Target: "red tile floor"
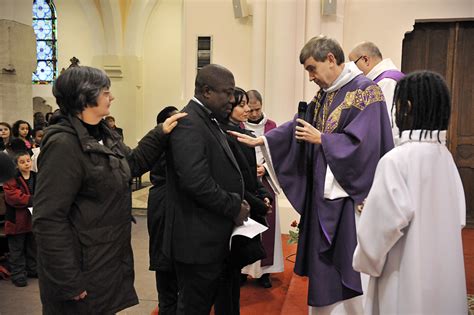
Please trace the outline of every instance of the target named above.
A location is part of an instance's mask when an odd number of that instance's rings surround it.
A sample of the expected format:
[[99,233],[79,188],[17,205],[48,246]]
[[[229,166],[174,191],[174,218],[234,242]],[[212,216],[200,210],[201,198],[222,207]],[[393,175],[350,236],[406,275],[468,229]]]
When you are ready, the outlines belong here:
[[[273,287],[269,289],[265,289],[257,285],[256,281],[250,278],[245,285],[241,287],[241,315],[304,315],[308,314],[307,299],[307,279],[293,274],[294,256],[296,249],[296,245],[291,245],[287,244],[288,235],[282,235],[283,243],[283,251],[285,259],[285,272],[272,275],[272,281]],[[464,229],[463,233],[463,237],[466,277],[468,294],[474,294],[474,229]],[[151,314],[157,314],[156,311]]]

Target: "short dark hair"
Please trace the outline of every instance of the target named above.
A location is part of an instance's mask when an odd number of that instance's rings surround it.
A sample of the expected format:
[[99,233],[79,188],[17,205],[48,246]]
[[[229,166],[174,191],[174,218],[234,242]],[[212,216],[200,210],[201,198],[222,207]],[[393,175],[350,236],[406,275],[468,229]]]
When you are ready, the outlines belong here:
[[14,153],[23,151],[27,151],[28,149],[23,139],[17,138],[18,137],[13,137],[7,145],[7,148],[9,152],[13,152]]
[[221,82],[226,79],[232,79],[234,82],[234,77],[232,73],[226,68],[222,66],[215,64],[209,64],[200,69],[196,77],[195,82],[195,95],[202,95],[204,91],[203,89],[205,85],[206,86],[213,88],[220,86]]
[[332,53],[336,60],[337,65],[343,64],[345,60],[344,53],[340,45],[336,40],[323,35],[319,35],[309,40],[301,50],[299,59],[302,65],[308,58],[313,57],[316,61],[320,62],[324,62],[327,58],[328,53]]
[[19,128],[21,124],[27,124],[29,129],[28,133],[26,137],[27,139],[32,136],[31,135],[32,130],[31,126],[27,121],[21,120],[17,120],[13,125],[11,130],[12,132],[14,137],[19,137]]
[[18,164],[18,159],[22,156],[28,155],[31,159],[31,156],[28,151],[24,150],[25,151],[16,151],[13,156],[13,161],[14,159],[15,164]]
[[[425,131],[424,136],[425,138],[429,131],[431,136],[433,130],[438,130],[438,141],[439,139],[439,131],[448,129],[451,109],[450,94],[444,78],[440,74],[429,71],[418,71],[409,74],[403,78],[397,83],[394,94],[394,101],[392,107],[398,105],[395,116],[396,123],[400,130],[400,137],[403,130],[410,130],[410,139],[413,130],[420,130]],[[420,132],[420,141],[424,132]]]
[[36,133],[39,131],[43,131],[45,130],[41,127],[36,127],[38,128],[34,128],[32,131],[32,136],[33,138],[36,137]]
[[172,112],[178,111],[178,109],[176,107],[172,106],[167,106],[158,113],[156,120],[157,124],[163,123],[166,119],[170,117]]
[[250,98],[256,98],[262,105],[263,103],[263,99],[261,94],[256,90],[249,90],[248,92],[247,90],[247,94],[250,100]]
[[105,72],[99,69],[85,66],[79,66],[75,67],[71,67],[64,71],[55,81],[53,87],[53,94],[60,109],[64,115],[76,115],[80,113],[85,109],[87,105],[93,106],[97,106],[97,99],[103,89],[109,88],[111,84],[110,80]]
[[115,122],[115,118],[112,116],[107,116],[103,119],[106,121],[109,121],[110,120]]

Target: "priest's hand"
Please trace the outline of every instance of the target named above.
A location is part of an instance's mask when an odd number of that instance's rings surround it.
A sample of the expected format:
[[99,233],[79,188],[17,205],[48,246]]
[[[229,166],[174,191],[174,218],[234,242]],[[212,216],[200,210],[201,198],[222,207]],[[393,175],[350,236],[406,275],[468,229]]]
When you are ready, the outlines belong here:
[[187,115],[187,113],[177,113],[168,118],[163,122],[162,127],[163,131],[165,134],[169,134],[176,126],[178,124],[178,120]]
[[317,144],[321,144],[321,137],[322,133],[317,129],[314,127],[309,123],[301,119],[297,119],[297,122],[300,124],[296,126],[295,137],[298,140],[302,140],[310,143]]
[[233,131],[227,131],[229,134],[237,138],[238,141],[246,145],[251,147],[262,146],[264,145],[264,142],[263,137],[259,137],[255,138],[248,135]]
[[246,200],[243,200],[241,204],[241,206],[239,214],[234,218],[234,222],[236,226],[240,226],[243,225],[244,222],[247,221],[250,213],[250,206]]

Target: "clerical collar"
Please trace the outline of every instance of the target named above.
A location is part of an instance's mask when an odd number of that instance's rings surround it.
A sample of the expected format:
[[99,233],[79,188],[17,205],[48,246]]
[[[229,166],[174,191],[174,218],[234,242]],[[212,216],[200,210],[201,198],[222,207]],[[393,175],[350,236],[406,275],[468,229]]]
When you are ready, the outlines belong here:
[[263,111],[262,116],[262,118],[261,119],[254,122],[249,120],[246,122],[244,122],[244,125],[251,129],[255,128],[259,128],[264,127],[268,120],[268,119],[265,113]]
[[211,110],[204,105],[199,99],[194,96],[192,99],[193,101],[197,103],[204,108],[204,109],[210,116],[212,113],[212,117],[214,117],[214,115]]
[[248,119],[248,122],[254,124],[258,124],[264,119],[264,115],[262,114],[261,118],[258,119],[253,121],[253,120]]
[[327,93],[333,92],[341,88],[348,83],[357,76],[362,73],[355,64],[354,62],[349,62],[344,64],[344,67],[342,71],[336,80],[332,83],[330,87],[322,90]]

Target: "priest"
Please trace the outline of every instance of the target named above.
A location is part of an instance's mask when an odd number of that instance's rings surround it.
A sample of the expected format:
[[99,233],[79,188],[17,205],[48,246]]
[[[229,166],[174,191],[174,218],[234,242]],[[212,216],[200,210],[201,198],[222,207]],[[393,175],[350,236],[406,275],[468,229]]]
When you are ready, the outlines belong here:
[[352,257],[356,244],[356,209],[362,205],[370,189],[378,160],[393,147],[390,123],[382,91],[374,82],[366,78],[353,63],[344,63],[344,54],[340,45],[334,39],[324,36],[318,36],[311,39],[303,48],[299,60],[309,74],[309,79],[321,88],[308,106],[304,120],[296,117],[259,138],[251,138],[244,135],[236,135],[240,141],[253,146],[260,145],[268,155],[267,161],[274,170],[274,176],[281,186],[292,205],[301,215],[295,273],[309,277],[308,303],[310,307],[310,314],[362,314],[362,290],[360,274],[352,269]]

